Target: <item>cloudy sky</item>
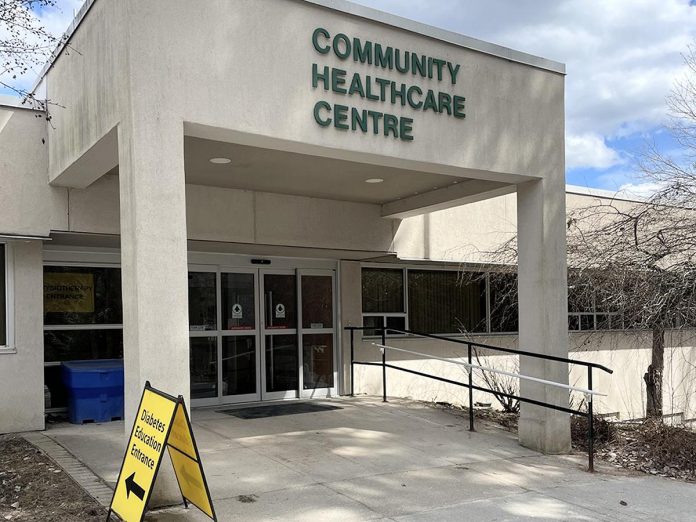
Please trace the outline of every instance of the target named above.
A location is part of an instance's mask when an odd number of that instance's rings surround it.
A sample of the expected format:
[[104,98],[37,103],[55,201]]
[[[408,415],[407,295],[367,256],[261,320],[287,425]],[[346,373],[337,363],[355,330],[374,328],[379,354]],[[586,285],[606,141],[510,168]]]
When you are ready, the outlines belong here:
[[[637,191],[641,182],[634,164],[636,155],[651,141],[668,151],[675,146],[661,126],[665,123],[665,99],[673,82],[683,71],[681,54],[696,37],[696,0],[353,0],[361,4],[474,37],[565,63],[567,68],[566,90],[566,154],[568,183],[612,190],[633,185]],[[42,13],[44,23],[56,33],[62,32],[71,21],[74,11],[80,8],[83,0],[58,0],[59,8]]]

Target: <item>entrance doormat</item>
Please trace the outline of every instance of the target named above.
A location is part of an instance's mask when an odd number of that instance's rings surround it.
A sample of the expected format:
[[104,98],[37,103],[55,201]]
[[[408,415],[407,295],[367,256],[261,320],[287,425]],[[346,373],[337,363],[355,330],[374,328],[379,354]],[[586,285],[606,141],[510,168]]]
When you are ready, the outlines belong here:
[[343,409],[337,406],[312,403],[291,403],[289,404],[278,404],[261,406],[257,406],[246,408],[234,408],[223,410],[216,410],[216,412],[225,414],[243,419],[255,419],[279,416],[329,411]]

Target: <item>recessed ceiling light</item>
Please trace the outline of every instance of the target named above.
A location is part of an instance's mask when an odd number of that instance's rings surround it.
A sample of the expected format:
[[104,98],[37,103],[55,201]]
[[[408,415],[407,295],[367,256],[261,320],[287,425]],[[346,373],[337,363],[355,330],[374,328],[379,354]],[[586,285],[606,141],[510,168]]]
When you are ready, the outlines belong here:
[[231,159],[222,157],[217,157],[215,158],[211,158],[209,161],[214,164],[227,164],[231,162]]
[[364,181],[367,183],[374,184],[381,183],[385,180],[381,178],[371,178]]

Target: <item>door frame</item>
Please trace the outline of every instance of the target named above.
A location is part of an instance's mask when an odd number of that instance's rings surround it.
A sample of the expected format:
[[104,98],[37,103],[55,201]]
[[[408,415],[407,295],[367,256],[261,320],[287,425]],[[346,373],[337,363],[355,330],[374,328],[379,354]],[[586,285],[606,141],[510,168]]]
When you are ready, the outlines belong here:
[[220,274],[219,267],[208,265],[188,264],[188,272],[211,273],[215,273],[216,301],[216,330],[191,330],[189,325],[189,358],[191,347],[190,339],[197,337],[216,337],[216,356],[217,378],[216,385],[217,395],[214,397],[198,398],[195,399],[191,397],[192,406],[209,406],[219,404],[220,393],[221,389],[221,376],[220,363],[221,359],[220,326]]
[[[337,324],[338,318],[337,277],[336,270],[324,269],[296,269],[296,275],[298,306],[298,332],[299,394],[300,398],[324,398],[337,395],[338,385],[338,369]],[[304,375],[303,336],[314,334],[332,334],[332,358],[333,386],[325,388],[304,389]],[[331,277],[332,323],[331,327],[318,329],[302,327],[302,290],[301,285],[303,276],[326,276]]]
[[[260,326],[261,318],[260,314],[259,271],[255,268],[244,268],[224,266],[218,266],[218,287],[217,306],[219,322],[219,337],[218,344],[219,350],[218,384],[219,388],[218,404],[231,404],[261,401],[261,377],[260,373],[261,363]],[[223,337],[254,337],[255,343],[255,363],[256,389],[255,393],[236,395],[223,395],[222,379],[222,355]],[[253,330],[233,330],[223,329],[222,318],[222,274],[251,274],[254,278],[254,302],[255,322]]]
[[[191,399],[192,407],[216,406],[277,400],[323,398],[338,395],[342,375],[339,365],[341,354],[341,337],[338,333],[340,316],[340,301],[338,280],[340,264],[336,260],[293,258],[270,258],[276,267],[249,266],[253,256],[229,254],[195,253],[189,252],[188,272],[211,272],[216,274],[216,312],[217,330],[201,331],[189,331],[189,337],[217,337],[217,397],[195,399]],[[296,340],[298,367],[298,388],[293,390],[265,393],[265,298],[263,286],[263,274],[291,274],[295,275],[296,289],[297,323],[295,329],[270,331],[272,335],[295,335]],[[250,336],[255,335],[256,347],[256,393],[240,395],[222,395],[222,339],[227,336]],[[250,273],[254,275],[256,321],[254,330],[224,330],[222,322],[222,273]],[[318,331],[302,328],[301,275],[324,275],[332,277],[333,329]],[[331,333],[333,337],[333,387],[303,390],[302,334]]]
[[259,296],[259,305],[261,310],[259,334],[261,338],[261,362],[260,366],[261,378],[261,401],[299,398],[300,377],[298,374],[298,386],[296,389],[273,392],[266,392],[266,342],[267,336],[294,335],[296,340],[296,350],[299,351],[299,332],[298,328],[299,314],[299,295],[296,286],[295,291],[296,325],[294,329],[266,329],[266,310],[265,275],[292,275],[295,279],[295,284],[297,285],[297,269],[287,269],[259,268],[260,291]]

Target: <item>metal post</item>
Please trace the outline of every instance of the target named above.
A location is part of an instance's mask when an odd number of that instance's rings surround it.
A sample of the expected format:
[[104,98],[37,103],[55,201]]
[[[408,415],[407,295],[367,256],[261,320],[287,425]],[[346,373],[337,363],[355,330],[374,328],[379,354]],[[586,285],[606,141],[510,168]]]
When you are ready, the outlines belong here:
[[354,338],[354,330],[352,327],[350,330],[350,396],[354,398]]
[[[383,388],[383,402],[387,402],[386,371],[386,348],[382,348],[382,366]],[[382,327],[382,346],[386,346],[386,329]]]
[[[593,413],[593,395],[589,394],[588,411],[588,457],[589,459],[588,472],[594,472],[594,436]],[[588,365],[588,388],[591,392],[593,389],[593,380],[592,367]]]
[[[469,399],[469,420],[470,426],[469,431],[475,431],[474,422],[474,414],[473,391],[473,370],[471,365],[468,370]],[[468,362],[470,365],[472,364],[472,348],[471,344],[468,344]]]

